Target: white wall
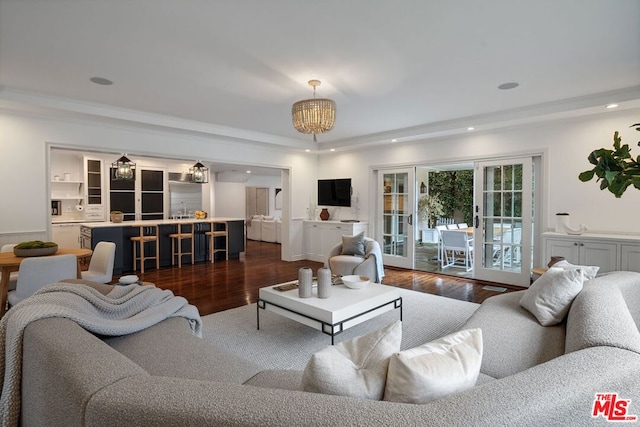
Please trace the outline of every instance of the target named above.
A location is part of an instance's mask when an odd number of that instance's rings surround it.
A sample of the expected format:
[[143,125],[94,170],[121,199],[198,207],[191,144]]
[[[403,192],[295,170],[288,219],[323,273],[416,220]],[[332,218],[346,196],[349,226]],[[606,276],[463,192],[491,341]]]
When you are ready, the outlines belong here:
[[357,152],[335,153],[324,155],[320,158],[318,167],[323,177],[352,177],[354,189],[359,189],[364,220],[370,216],[371,202],[370,192],[361,190],[368,188],[372,168],[412,165],[446,163],[454,161],[494,158],[525,153],[542,153],[545,163],[545,171],[542,177],[544,194],[543,229],[555,227],[555,213],[561,211],[570,212],[573,225],[583,223],[592,231],[602,231],[640,234],[640,222],[637,218],[640,207],[640,191],[630,187],[621,199],[617,199],[610,193],[600,191],[594,180],[585,184],[578,180],[578,173],[592,168],[586,158],[592,150],[603,147],[611,148],[613,131],[619,130],[625,143],[629,143],[632,155],[640,155],[640,149],[637,145],[640,134],[628,126],[640,122],[640,110],[608,112],[599,115],[484,133],[470,133],[460,137],[418,142],[404,145],[391,145],[371,148]]
[[[530,153],[542,153],[545,157],[545,174],[542,178],[545,191],[543,227],[554,227],[556,211],[571,212],[573,224],[584,223],[590,230],[640,234],[640,222],[636,220],[640,203],[640,191],[631,188],[620,200],[607,192],[601,192],[595,182],[583,183],[576,178],[579,173],[590,168],[586,158],[593,149],[612,146],[612,133],[619,129],[625,142],[631,143],[633,155],[640,155],[640,147],[636,146],[639,134],[628,126],[640,121],[640,110],[607,113],[585,118],[492,132],[467,134],[462,137],[370,148],[352,152],[338,152],[319,156],[292,150],[259,147],[238,142],[230,143],[208,138],[167,131],[87,122],[55,120],[4,112],[0,117],[0,192],[0,233],[47,233],[50,221],[50,207],[48,203],[47,184],[51,177],[47,169],[47,143],[84,150],[122,152],[138,155],[151,155],[182,159],[187,158],[290,169],[291,198],[284,198],[291,212],[282,219],[307,218],[309,205],[316,199],[316,179],[352,177],[353,193],[359,197],[359,220],[370,220],[372,167],[429,164]],[[228,192],[224,200],[228,203],[244,205],[244,192]],[[333,217],[339,219],[353,218],[355,214],[351,208],[340,208]],[[213,215],[223,216],[223,203],[219,200],[214,203]]]
[[[291,200],[308,200],[314,192],[317,169],[316,155],[285,148],[262,147],[236,142],[232,143],[215,139],[156,129],[146,129],[130,126],[43,118],[14,112],[1,111],[0,119],[0,198],[4,201],[0,206],[0,233],[23,233],[28,232],[45,233],[50,227],[50,208],[48,204],[47,183],[49,179],[47,143],[74,149],[94,151],[104,151],[144,156],[157,156],[179,159],[189,158],[201,160],[291,169]],[[290,218],[306,216],[306,205],[289,202]],[[233,195],[233,202],[238,198],[244,203],[244,192]],[[286,244],[283,244],[283,253],[287,250]],[[218,216],[214,206],[213,213]]]

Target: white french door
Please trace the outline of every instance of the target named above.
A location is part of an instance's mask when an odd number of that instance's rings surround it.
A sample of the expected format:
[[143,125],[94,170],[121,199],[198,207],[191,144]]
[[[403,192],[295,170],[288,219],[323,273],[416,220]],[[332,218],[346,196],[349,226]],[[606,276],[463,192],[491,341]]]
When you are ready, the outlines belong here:
[[477,279],[529,287],[532,251],[533,205],[533,164],[531,158],[515,158],[494,161],[478,162],[476,166],[476,174],[474,188],[475,211],[474,216],[474,241],[475,277]]
[[378,240],[381,246],[385,265],[407,268],[413,268],[414,257],[413,253],[414,249],[413,213],[414,209],[414,168],[392,170],[379,170],[378,175],[378,222]]

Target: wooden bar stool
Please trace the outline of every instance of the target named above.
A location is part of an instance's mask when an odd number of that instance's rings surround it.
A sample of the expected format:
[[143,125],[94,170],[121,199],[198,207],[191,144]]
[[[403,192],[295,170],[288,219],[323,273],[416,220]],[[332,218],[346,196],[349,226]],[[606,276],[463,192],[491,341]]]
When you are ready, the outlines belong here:
[[[157,225],[151,225],[147,226],[139,226],[139,235],[131,237],[130,239],[133,243],[133,269],[136,270],[138,259],[140,262],[140,269],[141,273],[144,273],[145,261],[153,258],[156,262],[156,269],[159,269],[159,250],[158,227]],[[149,242],[155,242],[155,252],[154,256],[145,256],[145,244]],[[140,251],[140,257],[137,256],[137,250],[138,246]]]
[[[191,258],[191,264],[194,264],[195,259],[194,256],[194,235],[195,223],[176,223],[172,224],[178,229],[176,233],[168,234],[172,242],[172,266],[177,255],[178,262],[178,266],[182,267],[182,259],[184,255],[189,255]],[[190,240],[190,252],[183,252],[182,248],[183,244],[182,245],[183,240]]]
[[[209,252],[211,263],[214,263],[215,255],[218,252],[225,252],[225,259],[228,260],[228,225],[226,221],[210,221],[210,231],[205,232],[205,235],[209,237]],[[224,237],[224,246],[216,244],[216,239]]]

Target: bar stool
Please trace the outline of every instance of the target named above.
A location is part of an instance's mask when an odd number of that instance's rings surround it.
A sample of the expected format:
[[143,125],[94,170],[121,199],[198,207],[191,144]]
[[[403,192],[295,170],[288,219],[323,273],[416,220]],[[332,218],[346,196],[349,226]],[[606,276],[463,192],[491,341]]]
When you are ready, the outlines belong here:
[[[189,255],[191,258],[191,264],[194,264],[194,231],[195,225],[192,223],[174,223],[173,226],[177,227],[177,233],[168,234],[172,241],[172,266],[177,255],[179,268],[181,268],[183,255]],[[183,252],[182,247],[183,240],[190,240],[190,252]],[[186,232],[182,227],[187,228]]]
[[[159,269],[159,250],[158,229],[158,225],[150,225],[148,226],[139,226],[139,235],[130,238],[133,244],[133,269],[136,270],[137,262],[139,259],[140,263],[140,269],[141,273],[144,273],[145,260],[155,259],[156,263],[156,269]],[[149,242],[155,242],[155,252],[154,256],[145,256],[145,244]],[[138,246],[140,251],[140,257],[137,256],[137,250]]]
[[[205,235],[209,237],[209,251],[211,263],[214,263],[215,255],[218,252],[225,252],[225,259],[228,260],[228,225],[226,221],[210,221],[210,231],[205,232]],[[225,242],[223,247],[216,244],[217,239],[223,237]]]

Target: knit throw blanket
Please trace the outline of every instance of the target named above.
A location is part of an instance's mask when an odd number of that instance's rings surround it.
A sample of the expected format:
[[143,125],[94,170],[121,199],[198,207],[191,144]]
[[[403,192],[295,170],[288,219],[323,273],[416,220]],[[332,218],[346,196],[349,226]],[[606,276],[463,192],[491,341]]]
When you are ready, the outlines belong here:
[[23,331],[30,323],[43,318],[62,317],[72,320],[90,332],[107,336],[119,336],[137,332],[171,317],[184,317],[188,319],[194,336],[202,337],[202,324],[197,308],[189,304],[184,298],[174,296],[171,291],[159,289],[153,286],[130,285],[126,286],[115,286],[113,290],[105,295],[88,286],[64,283],[57,283],[48,285],[10,309],[0,321],[0,344],[5,351],[0,351],[0,370],[2,381],[2,393],[0,399],[0,426],[17,426],[20,415],[20,409]]

